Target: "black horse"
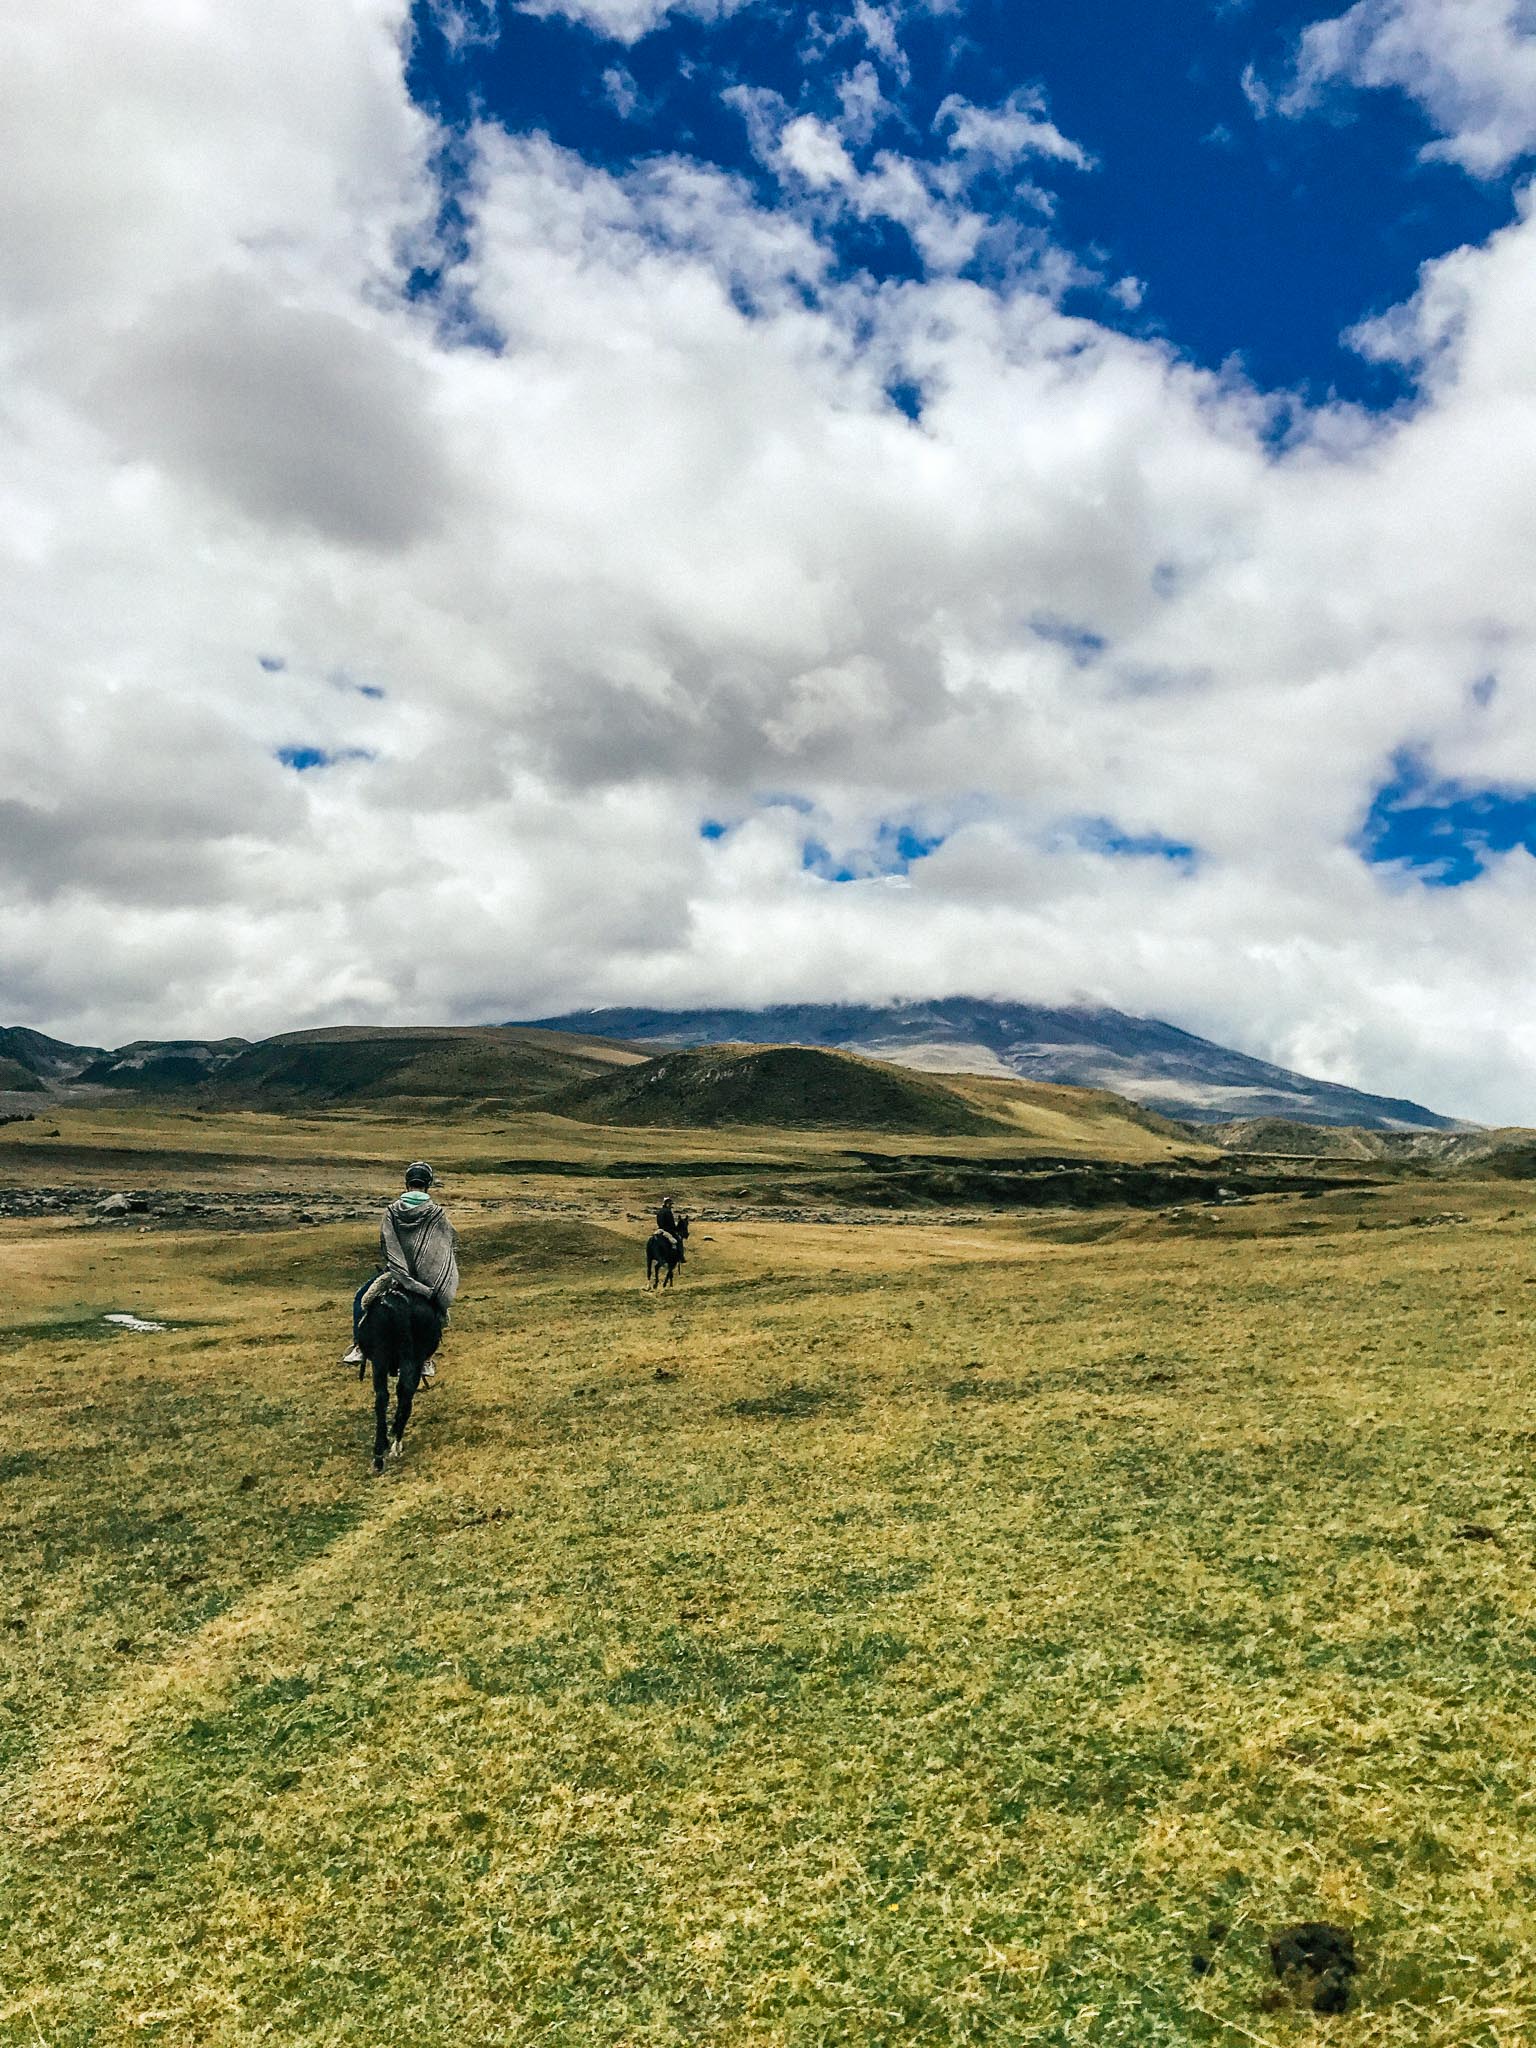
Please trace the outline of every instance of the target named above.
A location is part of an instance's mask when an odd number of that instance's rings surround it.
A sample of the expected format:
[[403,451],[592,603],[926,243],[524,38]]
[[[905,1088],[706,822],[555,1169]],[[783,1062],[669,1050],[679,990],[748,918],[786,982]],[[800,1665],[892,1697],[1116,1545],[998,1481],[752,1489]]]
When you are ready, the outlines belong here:
[[[360,1380],[371,1363],[375,1398],[375,1436],[372,1469],[375,1474],[383,1473],[386,1457],[401,1457],[404,1437],[424,1366],[441,1345],[442,1318],[428,1300],[400,1291],[382,1293],[363,1313],[356,1340],[365,1357],[358,1376]],[[390,1379],[397,1381],[395,1416],[392,1429],[387,1428]]]
[[684,1242],[689,1232],[689,1217],[678,1217],[675,1234],[658,1229],[649,1237],[646,1248],[646,1266],[648,1282],[653,1289],[659,1285],[668,1287],[672,1285],[676,1268],[685,1261]]

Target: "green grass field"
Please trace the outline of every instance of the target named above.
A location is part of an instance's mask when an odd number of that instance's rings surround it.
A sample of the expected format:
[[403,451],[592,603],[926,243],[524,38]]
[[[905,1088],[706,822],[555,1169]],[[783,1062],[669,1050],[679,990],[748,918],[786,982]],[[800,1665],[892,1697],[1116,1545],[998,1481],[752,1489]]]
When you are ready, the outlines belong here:
[[[0,1557],[0,2040],[7,2044],[511,2044],[831,2048],[831,2044],[1421,2044],[1521,2048],[1536,2039],[1536,1531],[1529,1504],[1536,1431],[1529,1353],[1536,1218],[1509,1184],[1392,1184],[1184,1213],[1046,1212],[952,1227],[931,1214],[864,1223],[705,1220],[672,1295],[642,1289],[643,1182],[507,1175],[511,1154],[557,1157],[557,1119],[488,1131],[471,1119],[432,1136],[464,1242],[465,1295],[400,1468],[368,1477],[369,1394],[340,1366],[349,1294],[373,1250],[366,1223],[222,1230],[22,1218],[0,1223],[6,1289]],[[176,1117],[145,1111],[64,1118],[57,1174],[122,1185],[333,1187],[380,1200],[423,1136],[410,1122]],[[1266,1933],[1298,1918],[1350,1927],[1363,1963],[1349,2012],[1325,2018],[1269,1968]],[[11,1126],[0,1148],[6,1183],[48,1176],[41,1134]],[[716,1132],[671,1138],[674,1157],[723,1158]],[[109,1309],[170,1322],[161,1335],[110,1331]],[[737,1138],[744,1159],[773,1160],[773,1134]]]

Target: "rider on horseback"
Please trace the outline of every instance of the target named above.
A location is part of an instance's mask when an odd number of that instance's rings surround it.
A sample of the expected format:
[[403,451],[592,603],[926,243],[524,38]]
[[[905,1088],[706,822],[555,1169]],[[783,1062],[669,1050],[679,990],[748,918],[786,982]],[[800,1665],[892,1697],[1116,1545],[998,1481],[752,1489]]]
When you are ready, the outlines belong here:
[[[429,1164],[418,1160],[406,1168],[403,1193],[386,1208],[381,1224],[380,1251],[384,1269],[358,1292],[354,1300],[354,1344],[344,1363],[360,1363],[363,1354],[356,1340],[364,1311],[375,1297],[391,1289],[420,1297],[430,1305],[444,1325],[459,1285],[455,1233],[443,1208],[427,1193],[436,1178]],[[423,1377],[429,1384],[436,1374],[430,1358],[424,1368]]]
[[657,1227],[681,1241],[677,1219],[674,1211],[672,1195],[666,1194],[655,1213]]

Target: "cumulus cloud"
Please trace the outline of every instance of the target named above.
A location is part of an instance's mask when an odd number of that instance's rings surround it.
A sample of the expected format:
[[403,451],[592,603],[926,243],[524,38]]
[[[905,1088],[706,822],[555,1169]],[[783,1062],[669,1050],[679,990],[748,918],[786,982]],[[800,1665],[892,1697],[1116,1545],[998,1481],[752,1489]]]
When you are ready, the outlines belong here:
[[388,548],[402,547],[440,523],[450,479],[429,420],[428,372],[418,356],[360,307],[348,315],[311,305],[284,303],[265,279],[223,273],[152,306],[124,335],[93,395],[92,409],[125,459],[153,462],[163,474],[273,525],[298,525],[341,541]]
[[1281,425],[1265,395],[1064,310],[1068,250],[982,282],[939,247],[920,281],[874,283],[836,262],[819,205],[872,206],[964,241],[979,202],[924,163],[765,99],[747,108],[798,197],[768,208],[739,180],[679,157],[615,175],[536,138],[483,127],[465,141],[457,242],[436,304],[406,289],[439,215],[432,132],[402,87],[403,6],[272,1],[164,10],[92,4],[27,14],[0,231],[7,464],[1,474],[0,980],[5,1018],[95,1040],[350,1020],[511,1017],[586,1002],[988,993],[1109,999],[1347,1079],[1488,1117],[1536,1117],[1529,945],[1536,862],[1516,850],[1455,891],[1361,858],[1361,823],[1404,747],[1456,787],[1536,787],[1536,400],[1526,339],[1536,318],[1536,215],[1427,268],[1413,301],[1359,337],[1419,379],[1417,404],[1383,420],[1333,406]]
[[[1286,114],[1308,112],[1328,88],[1342,84],[1364,89],[1397,89],[1418,103],[1440,137],[1421,152],[1426,159],[1451,161],[1478,177],[1493,177],[1536,149],[1536,16],[1527,0],[1360,0],[1344,14],[1311,24],[1300,38],[1293,81],[1278,105]],[[1249,98],[1265,90],[1253,81]]]

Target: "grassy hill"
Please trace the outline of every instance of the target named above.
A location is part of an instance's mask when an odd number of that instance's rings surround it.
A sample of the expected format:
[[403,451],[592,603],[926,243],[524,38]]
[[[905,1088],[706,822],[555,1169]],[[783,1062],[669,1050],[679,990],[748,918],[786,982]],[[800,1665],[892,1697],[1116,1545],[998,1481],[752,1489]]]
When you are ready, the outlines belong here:
[[1536,1131],[1521,1126],[1436,1132],[1411,1132],[1311,1125],[1286,1119],[1243,1119],[1202,1128],[1201,1135],[1231,1154],[1370,1162],[1441,1174],[1470,1174],[1516,1179],[1536,1178]]
[[0,1091],[35,1092],[45,1092],[45,1084],[31,1068],[14,1059],[0,1055]]
[[800,1047],[718,1046],[672,1053],[573,1087],[550,1105],[560,1113],[600,1124],[687,1127],[742,1126],[917,1133],[939,1136],[999,1135],[1004,1121],[942,1082],[850,1054]]
[[486,1027],[339,1028],[283,1034],[249,1047],[220,1072],[216,1086],[219,1098],[267,1107],[309,1107],[406,1099],[521,1104],[564,1090],[613,1068],[641,1064],[644,1057],[632,1048],[552,1032]]

